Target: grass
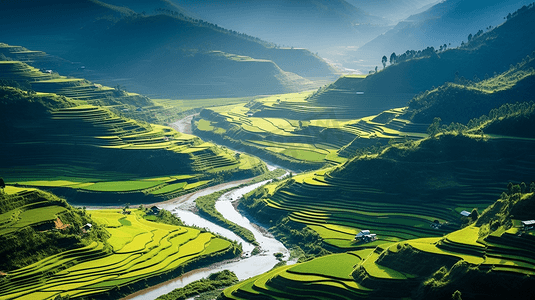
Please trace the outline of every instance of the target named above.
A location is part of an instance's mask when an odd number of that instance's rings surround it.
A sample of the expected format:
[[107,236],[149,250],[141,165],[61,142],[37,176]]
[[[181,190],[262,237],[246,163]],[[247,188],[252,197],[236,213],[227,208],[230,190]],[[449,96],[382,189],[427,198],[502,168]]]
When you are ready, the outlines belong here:
[[85,190],[96,191],[115,192],[122,191],[129,191],[142,190],[157,186],[165,183],[161,181],[113,181],[111,182],[98,182],[86,187],[81,188]]

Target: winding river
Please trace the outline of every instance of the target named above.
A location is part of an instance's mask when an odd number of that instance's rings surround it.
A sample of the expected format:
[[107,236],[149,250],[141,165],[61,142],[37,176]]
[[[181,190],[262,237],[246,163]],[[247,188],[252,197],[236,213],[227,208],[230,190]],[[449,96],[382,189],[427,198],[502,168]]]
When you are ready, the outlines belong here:
[[[289,250],[280,242],[271,236],[265,229],[253,224],[234,207],[233,203],[247,193],[272,181],[267,180],[248,186],[233,190],[222,195],[216,203],[215,207],[225,218],[237,224],[250,230],[254,235],[260,246],[260,253],[256,255],[250,255],[255,246],[245,241],[231,231],[216,224],[202,217],[195,213],[195,201],[198,197],[210,194],[225,189],[238,186],[244,182],[243,180],[223,184],[183,196],[179,200],[158,204],[163,208],[172,212],[182,220],[185,225],[201,227],[242,244],[243,252],[241,257],[217,263],[207,267],[191,271],[176,278],[160,284],[137,292],[122,299],[125,300],[145,300],[154,299],[161,295],[166,294],[177,288],[182,287],[194,281],[207,277],[212,273],[227,269],[234,272],[240,280],[246,279],[269,271],[280,261],[273,255],[279,252],[283,254],[283,260],[289,260]],[[182,120],[174,123],[173,129],[184,128],[184,126],[175,126],[187,118],[191,119],[190,115]],[[268,165],[268,170],[273,170],[277,167]]]

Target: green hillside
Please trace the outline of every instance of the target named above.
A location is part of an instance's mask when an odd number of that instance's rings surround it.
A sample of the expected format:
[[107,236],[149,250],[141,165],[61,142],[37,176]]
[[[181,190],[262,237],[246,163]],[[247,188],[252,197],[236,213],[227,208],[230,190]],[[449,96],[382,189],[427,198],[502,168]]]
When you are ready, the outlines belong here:
[[469,42],[457,48],[440,52],[430,48],[417,53],[407,52],[409,57],[416,56],[416,59],[407,60],[390,66],[354,86],[356,89],[370,93],[418,93],[449,82],[453,82],[456,76],[471,80],[476,76],[481,79],[491,75],[495,72],[500,73],[507,71],[513,65],[519,62],[535,50],[535,42],[530,38],[535,30],[532,20],[535,14],[535,7],[529,6],[519,10],[505,22],[489,31],[476,36]]
[[505,72],[484,80],[476,82],[465,81],[458,79],[456,83],[447,83],[437,88],[429,90],[417,96],[410,101],[408,114],[413,122],[432,123],[435,117],[441,118],[442,122],[446,124],[453,122],[465,124],[471,119],[480,115],[487,114],[491,109],[496,108],[506,103],[523,102],[533,101],[535,99],[532,92],[535,85],[535,72],[533,68],[535,65],[535,58],[529,56]]
[[[429,112],[426,118],[414,118],[416,122],[430,123],[437,112],[456,114],[460,112],[464,115],[471,113],[463,122],[482,114],[493,108],[509,101],[499,100],[511,97],[531,97],[528,91],[532,85],[528,78],[524,81],[520,80],[528,75],[533,64],[530,56],[535,49],[535,44],[530,37],[535,30],[532,20],[535,12],[535,8],[531,6],[520,10],[503,24],[485,33],[475,36],[469,43],[457,48],[440,51],[430,48],[420,51],[407,51],[404,60],[389,66],[383,70],[362,78],[343,77],[327,87],[320,89],[306,104],[316,109],[320,107],[328,118],[356,118],[378,113],[388,108],[405,106],[408,101],[419,93],[424,92],[424,96],[420,95],[415,99],[422,98],[421,103],[410,108],[419,108],[426,102],[430,102],[432,97],[457,97],[456,100],[465,104],[474,103],[469,109],[462,105],[453,106],[447,109],[437,106],[435,110]],[[305,112],[299,116],[304,119],[311,117],[310,110],[301,109]],[[501,95],[497,93],[488,97],[491,91],[495,92],[510,88]],[[443,87],[439,94],[432,94],[436,87]],[[482,103],[481,97],[487,97],[486,104]],[[472,111],[475,106],[481,107],[479,111]],[[465,89],[459,92],[460,85],[465,85]],[[473,101],[461,101],[467,98],[475,99]],[[470,80],[477,82],[471,85]],[[486,80],[494,76],[494,80]],[[498,73],[502,76],[495,77]]]
[[102,228],[96,227],[89,234],[81,235],[79,233],[84,225],[93,222],[86,212],[72,207],[64,200],[52,194],[34,189],[26,189],[9,186],[0,191],[0,238],[2,245],[0,252],[2,259],[0,263],[0,270],[6,272],[29,265],[47,257],[69,250],[89,245],[94,242],[104,243],[109,236]]
[[253,100],[248,103],[203,109],[194,124],[194,134],[212,139],[222,144],[231,146],[297,170],[309,170],[343,163],[363,149],[370,148],[377,148],[392,141],[404,141],[420,139],[426,136],[427,124],[417,124],[402,118],[407,108],[397,108],[355,119],[345,119],[329,113],[332,108],[317,107],[309,104],[314,95],[310,92],[277,95]]
[[[51,194],[33,189],[23,189],[7,185],[0,195],[0,238],[3,244],[0,254],[1,259],[0,286],[0,299],[52,299],[58,296],[65,297],[93,297],[97,295],[107,298],[112,297],[116,298],[144,287],[148,284],[154,284],[175,277],[192,268],[235,256],[240,251],[235,244],[203,230],[148,221],[149,214],[141,210],[130,211],[126,215],[120,210],[103,210],[87,211],[83,209],[74,209],[63,200]],[[150,215],[152,220],[159,220],[158,216]]]
[[[463,210],[482,209],[489,205],[489,199],[501,193],[507,182],[530,177],[535,158],[532,153],[534,140],[511,137],[499,137],[483,139],[466,135],[444,134],[417,142],[394,145],[378,155],[356,157],[340,167],[297,175],[281,184],[273,184],[246,197],[242,204],[263,221],[276,224],[287,215],[291,221],[305,225],[314,230],[322,237],[324,244],[339,249],[352,249],[370,246],[353,242],[353,237],[359,230],[370,229],[380,237],[375,243],[393,242],[420,237],[438,236],[456,229],[463,222],[458,213]],[[450,223],[438,230],[429,226],[435,221]]]
[[[95,193],[105,193],[97,198],[102,202],[136,202],[159,197],[167,198],[206,185],[230,179],[260,174],[265,168],[258,159],[245,155],[236,158],[232,152],[204,142],[195,136],[179,133],[168,127],[142,123],[116,115],[107,109],[53,94],[25,92],[12,87],[2,87],[0,91],[1,121],[3,129],[1,137],[5,143],[0,151],[4,159],[0,168],[7,182],[33,186],[46,186],[56,188],[58,193],[67,194],[74,200],[90,203],[95,199]],[[46,85],[66,83],[68,79],[61,78],[45,80]],[[21,63],[7,62],[0,65],[15,65]],[[118,197],[117,193],[126,193]]]
[[388,298],[427,299],[451,299],[456,294],[462,295],[462,299],[479,299],[483,298],[502,299],[512,297],[521,299],[534,293],[535,258],[531,250],[534,240],[532,231],[523,231],[520,225],[521,220],[531,219],[535,216],[532,209],[535,199],[533,192],[527,193],[517,185],[481,214],[477,222],[441,237],[412,239],[407,241],[395,243],[383,243],[377,247],[326,256],[295,265],[281,267],[264,274],[252,278],[226,289],[223,294],[223,299],[278,299],[282,298],[299,299],[384,299]]

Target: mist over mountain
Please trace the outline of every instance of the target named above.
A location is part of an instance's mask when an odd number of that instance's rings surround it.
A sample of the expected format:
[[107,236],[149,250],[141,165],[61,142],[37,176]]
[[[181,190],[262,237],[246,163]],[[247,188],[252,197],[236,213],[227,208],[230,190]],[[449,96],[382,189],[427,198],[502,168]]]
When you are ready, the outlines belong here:
[[352,53],[348,51],[343,64],[352,68],[360,68],[364,73],[381,63],[381,57],[385,55],[389,56],[394,52],[399,55],[409,50],[415,50],[424,49],[430,46],[437,48],[445,44],[451,47],[459,46],[462,41],[466,42],[470,33],[475,34],[480,30],[486,31],[489,26],[494,27],[502,23],[505,17],[523,5],[531,3],[531,1],[523,0],[505,1],[493,0],[483,3],[474,1],[454,0],[446,0],[435,5],[423,12],[413,15],[398,23],[395,27],[362,46]]
[[441,2],[436,0],[378,0],[374,1],[358,0],[347,0],[347,2],[371,14],[385,18],[392,21],[400,21],[410,16],[428,8],[432,5]]
[[283,46],[304,47],[314,52],[319,52],[324,58],[330,52],[341,46],[359,46],[372,39],[379,34],[387,30],[393,22],[381,16],[372,14],[343,0],[328,1],[323,0],[289,1],[278,0],[272,1],[222,1],[206,0],[198,1],[172,0],[176,3],[204,19],[230,29],[246,33]]
[[154,14],[158,10],[165,9],[174,11],[189,17],[199,18],[193,14],[182,7],[174,3],[170,0],[105,0],[106,3],[117,6],[122,7],[126,7],[138,13],[146,15],[149,14]]
[[[110,85],[120,84],[133,91],[160,97],[212,97],[253,95],[271,92],[292,92],[319,87],[324,81],[316,84],[302,77],[323,79],[333,76],[333,69],[319,57],[304,49],[280,49],[260,39],[223,28],[185,15],[180,11],[172,10],[175,5],[166,1],[151,3],[144,1],[133,1],[137,11],[163,5],[170,8],[156,8],[152,14],[143,15],[126,8],[89,0],[80,2],[63,4],[54,0],[40,1],[49,4],[45,7],[33,7],[29,12],[24,9],[25,2],[8,1],[7,8],[0,13],[0,24],[5,30],[2,39],[6,42],[32,47],[77,63],[85,72],[73,74],[64,72],[64,74],[84,77]],[[127,5],[128,1],[110,1],[118,5]],[[84,18],[77,17],[82,11]],[[22,21],[26,26],[17,26]],[[231,55],[220,55],[221,52]],[[38,18],[31,17],[38,14]]]

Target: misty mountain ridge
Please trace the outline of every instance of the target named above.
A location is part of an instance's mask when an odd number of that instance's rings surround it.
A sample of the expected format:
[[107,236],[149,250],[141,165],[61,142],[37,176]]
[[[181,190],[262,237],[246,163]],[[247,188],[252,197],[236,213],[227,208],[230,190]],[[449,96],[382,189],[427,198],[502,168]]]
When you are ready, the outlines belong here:
[[[346,52],[345,65],[354,68],[372,69],[376,65],[380,65],[381,58],[384,54],[388,56],[394,52],[398,54],[403,53],[408,50],[422,49],[431,46],[436,47],[446,44],[450,47],[455,47],[466,41],[469,34],[474,34],[480,30],[486,30],[490,27],[495,27],[502,23],[507,15],[522,6],[532,2],[527,0],[503,1],[494,0],[483,3],[471,1],[457,0],[446,0],[435,5],[423,12],[411,16],[400,22],[393,28],[357,49],[354,53]],[[364,60],[366,62],[354,63],[356,59]]]
[[[0,21],[7,33],[4,37],[4,42],[26,46],[68,59],[84,67],[84,73],[62,73],[83,77],[110,85],[120,84],[134,91],[161,97],[234,96],[253,95],[267,93],[272,87],[274,92],[290,92],[319,87],[326,78],[332,78],[334,70],[320,58],[304,49],[277,49],[272,44],[250,36],[222,28],[213,24],[187,16],[177,11],[159,8],[151,15],[138,14],[129,9],[89,0],[81,3],[60,5],[54,0],[46,0],[50,5],[46,22],[33,21],[23,9],[24,3],[10,2],[7,10],[0,12],[0,16],[10,16],[6,21]],[[213,56],[211,51],[219,51],[253,58],[238,62],[225,56]],[[82,20],[77,20],[71,11],[79,11],[80,6],[91,8]],[[320,82],[316,84],[298,77],[320,78]],[[20,28],[14,20],[25,20],[27,26]],[[33,29],[39,27],[44,35],[35,37]],[[257,60],[273,60],[272,66]],[[125,4],[125,1],[111,1],[117,4]],[[144,1],[135,1],[140,5],[146,5]],[[66,24],[77,24],[73,28]],[[208,88],[199,90],[200,85]],[[147,82],[143,76],[151,78]],[[55,19],[62,20],[58,24]]]

